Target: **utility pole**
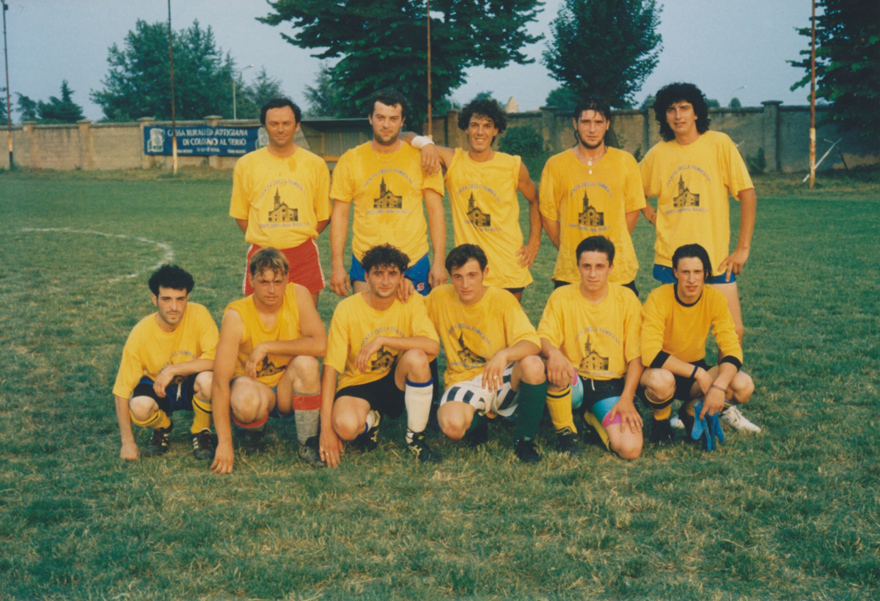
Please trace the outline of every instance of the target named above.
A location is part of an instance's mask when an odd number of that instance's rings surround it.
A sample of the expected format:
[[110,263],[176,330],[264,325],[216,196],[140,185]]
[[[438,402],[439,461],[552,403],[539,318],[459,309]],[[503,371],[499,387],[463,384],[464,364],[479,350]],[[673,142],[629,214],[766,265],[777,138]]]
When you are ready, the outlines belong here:
[[177,146],[175,107],[174,71],[173,54],[173,34],[171,22],[171,0],[168,0],[168,28],[169,44],[170,66],[171,105],[172,125],[172,159],[173,173],[176,177],[178,169]]
[[816,71],[816,29],[815,0],[812,0],[811,37],[811,70],[810,113],[809,153],[810,165],[810,171],[809,188],[813,189],[815,182],[816,160],[816,130],[815,117],[816,101],[815,97]]
[[14,167],[14,150],[12,130],[12,119],[10,97],[8,58],[6,25],[6,12],[9,8],[5,0],[0,0],[2,2],[3,22],[4,51],[5,67],[6,89],[6,102],[8,141],[9,163],[9,168],[11,171]]
[[431,29],[430,25],[431,21],[430,14],[430,0],[427,0],[426,5],[427,27],[427,137],[432,138],[433,129],[432,118],[432,102],[431,79]]

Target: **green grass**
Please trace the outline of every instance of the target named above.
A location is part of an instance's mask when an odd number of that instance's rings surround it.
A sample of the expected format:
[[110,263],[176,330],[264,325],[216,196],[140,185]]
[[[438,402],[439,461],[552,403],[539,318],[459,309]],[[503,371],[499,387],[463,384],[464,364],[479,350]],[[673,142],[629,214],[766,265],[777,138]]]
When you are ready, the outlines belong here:
[[[179,414],[171,452],[162,458],[125,463],[118,459],[119,439],[110,392],[126,334],[151,308],[145,278],[168,251],[197,278],[192,300],[206,304],[216,318],[239,293],[245,243],[228,213],[230,175],[193,170],[176,179],[154,172],[91,174],[0,172],[0,438],[0,599],[446,599],[873,599],[880,593],[880,464],[876,439],[880,326],[877,291],[880,184],[863,178],[826,178],[811,192],[793,175],[758,179],[759,217],[751,258],[740,284],[746,327],[746,363],[758,387],[746,414],[765,429],[761,435],[730,434],[726,445],[711,455],[683,443],[660,449],[648,446],[639,461],[627,464],[592,446],[576,461],[545,450],[543,463],[533,467],[516,464],[509,429],[492,429],[488,449],[474,452],[433,436],[445,459],[439,467],[416,466],[401,445],[403,423],[384,423],[375,454],[348,453],[340,470],[309,470],[295,459],[293,423],[272,424],[262,452],[238,448],[235,474],[216,477],[190,456],[187,414]],[[546,237],[524,303],[536,323],[547,295],[555,254]],[[653,233],[643,220],[635,231],[643,301],[653,285],[649,273]],[[337,300],[325,290],[319,309],[327,325]],[[321,238],[322,258],[330,266],[326,237]],[[148,434],[136,433],[142,449]]]

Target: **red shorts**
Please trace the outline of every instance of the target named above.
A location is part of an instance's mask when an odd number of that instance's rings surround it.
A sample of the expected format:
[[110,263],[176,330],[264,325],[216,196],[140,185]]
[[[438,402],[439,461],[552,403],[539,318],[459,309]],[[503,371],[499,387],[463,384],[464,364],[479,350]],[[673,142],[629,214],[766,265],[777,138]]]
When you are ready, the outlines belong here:
[[[325,282],[319,259],[319,252],[314,240],[309,240],[298,246],[287,249],[278,249],[284,254],[290,266],[289,271],[289,282],[296,283],[304,286],[313,294],[320,292],[325,287]],[[248,265],[253,255],[262,248],[253,243],[248,251],[243,286],[245,296],[253,294],[254,290],[250,283]]]

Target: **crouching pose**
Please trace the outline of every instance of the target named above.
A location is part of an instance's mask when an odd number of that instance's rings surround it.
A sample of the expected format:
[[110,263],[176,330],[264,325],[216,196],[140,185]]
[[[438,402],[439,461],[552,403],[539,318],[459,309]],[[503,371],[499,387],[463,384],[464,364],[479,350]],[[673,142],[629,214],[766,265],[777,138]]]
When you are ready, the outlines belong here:
[[157,312],[141,320],[131,332],[123,350],[123,356],[113,390],[122,443],[121,458],[134,461],[139,455],[130,423],[153,429],[146,451],[153,455],[164,454],[169,448],[169,436],[173,427],[171,416],[174,410],[191,410],[194,414],[191,430],[194,457],[200,460],[211,459],[215,450],[210,436],[212,371],[218,336],[217,326],[205,306],[187,302],[195,282],[190,274],[176,265],[164,265],[150,277],[149,285]]
[[634,405],[634,398],[642,372],[640,344],[641,324],[641,306],[632,290],[622,285],[609,283],[609,276],[614,267],[615,246],[605,236],[591,236],[581,241],[576,248],[576,262],[580,277],[580,285],[559,287],[551,294],[538,329],[543,354],[546,359],[549,384],[547,405],[556,433],[557,451],[572,456],[579,455],[573,407],[581,409],[586,425],[597,433],[607,448],[625,460],[637,459],[643,449],[642,420]]
[[[653,415],[651,442],[665,442],[671,439],[670,417],[672,401],[677,398],[684,402],[678,413],[690,437],[694,423],[694,400],[703,400],[700,418],[723,411],[726,402],[735,405],[747,402],[755,389],[750,376],[740,370],[744,357],[724,293],[704,283],[713,270],[708,254],[700,244],[688,244],[678,248],[672,256],[673,270],[677,283],[663,285],[652,292],[643,308],[642,345],[642,360],[645,370],[640,380]],[[711,327],[719,350],[720,361],[717,366],[709,367],[705,360],[705,343]]]
[[421,462],[438,462],[441,458],[427,443],[424,432],[428,422],[433,394],[433,381],[429,364],[439,352],[439,340],[427,316],[424,300],[420,295],[411,295],[404,304],[396,296],[410,260],[406,254],[387,243],[367,250],[362,259],[367,288],[338,303],[331,322],[327,355],[324,362],[320,448],[321,456],[329,467],[339,465],[344,441],[356,441],[357,446],[366,451],[376,449],[379,424],[382,417],[398,418],[406,409],[407,423],[406,445]]
[[258,441],[262,437],[269,417],[285,418],[295,415],[299,457],[311,465],[323,465],[318,456],[317,441],[320,400],[320,375],[317,357],[323,356],[326,349],[326,333],[309,292],[304,286],[288,283],[289,264],[283,254],[274,248],[264,248],[255,253],[249,262],[249,276],[255,293],[227,305],[222,321],[215,365],[213,389],[218,444],[212,470],[218,473],[231,473],[233,469],[232,421]]
[[471,443],[478,444],[486,441],[488,419],[499,416],[516,418],[514,452],[521,461],[532,463],[540,460],[534,441],[545,403],[547,386],[542,362],[539,357],[540,342],[534,328],[514,296],[508,291],[484,285],[483,281],[488,272],[486,255],[480,247],[472,244],[463,244],[452,250],[446,258],[445,266],[452,284],[438,287],[428,297],[428,313],[441,337],[446,353],[445,391],[442,396],[437,416],[442,432],[455,441],[469,434]]

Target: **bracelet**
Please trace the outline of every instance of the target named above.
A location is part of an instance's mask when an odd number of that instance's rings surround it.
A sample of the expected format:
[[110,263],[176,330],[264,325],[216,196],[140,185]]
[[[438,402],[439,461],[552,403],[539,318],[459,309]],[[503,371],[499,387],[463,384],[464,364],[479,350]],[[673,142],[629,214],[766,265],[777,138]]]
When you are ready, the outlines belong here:
[[421,149],[425,146],[429,145],[433,145],[434,143],[429,137],[425,136],[416,136],[410,143],[411,146],[416,149]]
[[692,373],[690,377],[692,379],[694,379],[699,368],[699,366],[695,365]]
[[716,385],[716,384],[712,383],[711,387],[726,393],[726,389]]

